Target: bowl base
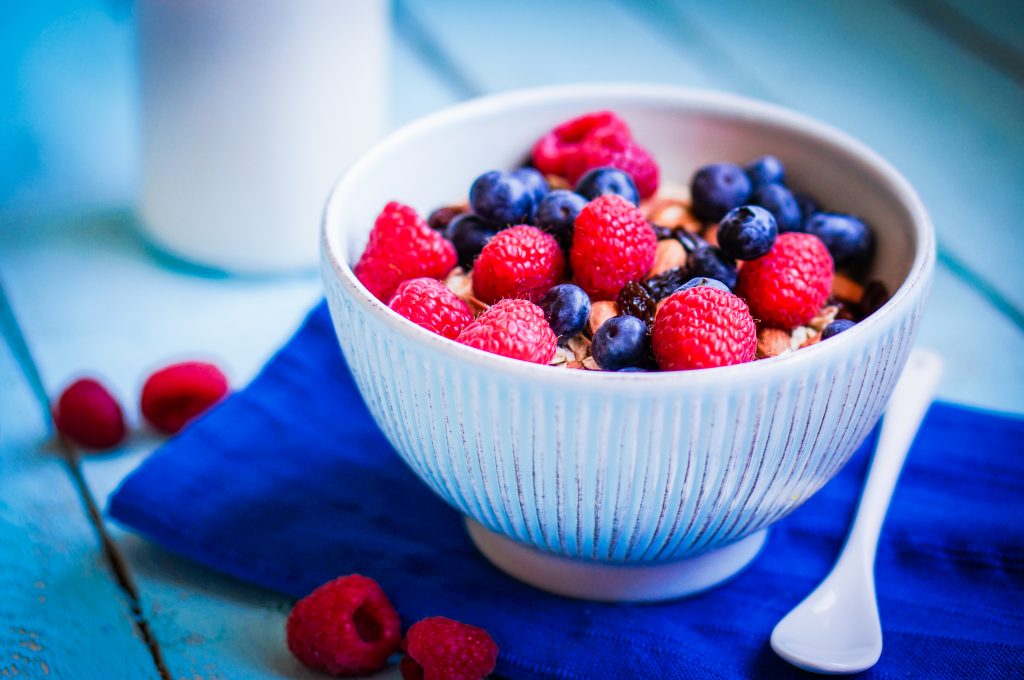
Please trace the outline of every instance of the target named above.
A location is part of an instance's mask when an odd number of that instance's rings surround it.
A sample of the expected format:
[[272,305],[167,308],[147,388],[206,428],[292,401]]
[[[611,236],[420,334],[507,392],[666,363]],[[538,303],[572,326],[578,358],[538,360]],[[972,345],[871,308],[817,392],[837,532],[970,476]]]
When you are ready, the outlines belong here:
[[479,550],[496,567],[517,579],[545,591],[573,598],[610,602],[646,602],[672,599],[693,595],[723,583],[743,570],[759,553],[766,539],[768,529],[763,529],[741,540],[716,550],[690,558],[666,563],[634,566],[608,563],[586,562],[547,553],[525,545],[491,531],[470,518],[466,518],[468,533]]

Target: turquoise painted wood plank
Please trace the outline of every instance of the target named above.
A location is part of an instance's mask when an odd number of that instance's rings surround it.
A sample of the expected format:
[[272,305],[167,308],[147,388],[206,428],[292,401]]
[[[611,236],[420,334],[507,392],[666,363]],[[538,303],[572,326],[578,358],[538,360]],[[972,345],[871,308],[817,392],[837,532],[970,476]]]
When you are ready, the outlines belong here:
[[[910,14],[890,3],[836,3],[800,2],[753,4],[727,0],[718,3],[652,2],[633,5],[668,37],[684,31],[704,36],[703,49],[741,66],[761,83],[772,99],[802,110],[845,129],[878,150],[906,174],[928,205],[945,248],[989,281],[1018,310],[1024,310],[1024,269],[1019,266],[1022,247],[1016,223],[1024,202],[1013,178],[1024,176],[1024,126],[1019,125],[1024,108],[1024,90],[1001,72],[972,58]],[[737,17],[758,28],[737,33]]]
[[128,599],[104,564],[101,548],[62,458],[44,445],[48,435],[38,404],[5,343],[0,341],[0,594],[0,676],[38,678],[154,678],[158,675],[150,653],[134,626]]
[[[958,19],[957,15],[965,18],[977,28],[989,34],[998,40],[1003,42],[1006,48],[1015,52],[1024,59],[1024,3],[1014,0],[930,0],[926,3],[916,0],[899,0],[905,6],[910,5],[920,11],[941,12],[949,15],[949,19],[955,23]],[[950,8],[954,11],[950,14],[946,8]],[[970,32],[972,27],[965,27]]]

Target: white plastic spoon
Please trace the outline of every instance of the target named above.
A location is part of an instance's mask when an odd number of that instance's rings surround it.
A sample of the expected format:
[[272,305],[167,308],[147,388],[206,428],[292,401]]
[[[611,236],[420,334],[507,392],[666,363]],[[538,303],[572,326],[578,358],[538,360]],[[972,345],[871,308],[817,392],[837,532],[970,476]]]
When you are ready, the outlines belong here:
[[914,349],[889,401],[876,449],[852,527],[835,566],[823,582],[806,598],[776,625],[771,636],[771,647],[783,659],[804,670],[828,674],[857,673],[871,668],[879,659],[882,649],[882,634],[874,588],[874,563],[878,539],[885,514],[906,456],[931,401],[942,371],[942,360],[930,350]]

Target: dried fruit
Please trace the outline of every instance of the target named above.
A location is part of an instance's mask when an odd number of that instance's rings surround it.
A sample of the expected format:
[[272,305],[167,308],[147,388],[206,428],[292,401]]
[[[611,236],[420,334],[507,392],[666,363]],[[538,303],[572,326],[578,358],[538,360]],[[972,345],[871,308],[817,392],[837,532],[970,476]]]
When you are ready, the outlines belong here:
[[649,327],[654,323],[656,308],[656,302],[644,286],[636,281],[628,281],[620,291],[616,302],[621,313],[638,318]]
[[439,231],[444,231],[447,226],[455,217],[468,211],[468,204],[459,204],[455,205],[445,206],[435,210],[430,213],[427,219],[428,226]]
[[643,284],[655,301],[659,301],[669,296],[690,279],[685,267],[677,267],[663,272],[646,280]]

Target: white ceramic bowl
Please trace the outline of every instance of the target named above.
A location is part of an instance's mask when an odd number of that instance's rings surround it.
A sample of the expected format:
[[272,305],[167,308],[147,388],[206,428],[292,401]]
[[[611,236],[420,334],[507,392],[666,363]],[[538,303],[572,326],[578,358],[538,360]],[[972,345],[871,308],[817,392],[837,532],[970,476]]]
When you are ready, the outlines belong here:
[[[444,110],[405,127],[381,142],[345,173],[330,195],[323,226],[323,275],[332,316],[343,353],[374,418],[411,469],[442,498],[470,518],[470,533],[484,552],[502,568],[537,585],[566,594],[603,599],[650,599],[694,592],[723,580],[751,560],[764,540],[764,529],[804,502],[840,469],[879,418],[909,351],[930,284],[934,263],[934,235],[927,213],[910,185],[880,156],[844,134],[790,110],[726,94],[647,85],[590,85],[536,89],[484,98]],[[524,363],[471,349],[429,333],[388,310],[357,281],[350,267],[359,257],[376,214],[389,199],[409,203],[424,214],[442,204],[464,198],[472,179],[488,169],[513,167],[523,162],[533,141],[558,122],[596,108],[617,111],[660,162],[663,177],[685,183],[697,166],[714,161],[743,162],[767,152],[782,158],[790,185],[813,193],[832,210],[857,213],[873,224],[878,242],[873,274],[895,292],[887,304],[865,321],[834,339],[776,358],[726,368],[646,374],[574,371]]]

